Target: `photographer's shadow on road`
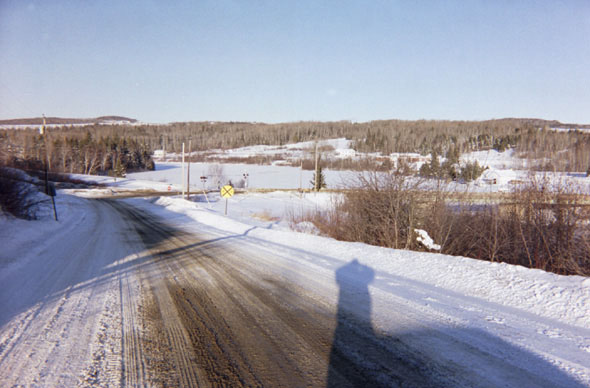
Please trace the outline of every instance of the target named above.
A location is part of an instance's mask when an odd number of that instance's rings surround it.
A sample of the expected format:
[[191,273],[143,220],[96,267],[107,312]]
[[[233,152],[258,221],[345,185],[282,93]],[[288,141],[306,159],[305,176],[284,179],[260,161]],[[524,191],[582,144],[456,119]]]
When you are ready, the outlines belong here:
[[369,267],[361,264],[356,259],[339,268],[336,272],[336,278],[339,288],[337,319],[329,360],[327,387],[340,387],[349,385],[358,386],[369,386],[371,381],[354,358],[356,351],[364,348],[365,344],[369,344],[375,340],[375,335],[371,323],[371,299],[368,287],[375,277],[374,271]]
[[[327,376],[327,387],[440,387],[475,386],[544,387],[580,387],[585,386],[568,374],[538,356],[480,329],[469,327],[439,327],[430,329],[421,324],[414,329],[389,327],[386,333],[375,329],[372,322],[372,301],[369,286],[375,279],[375,271],[355,259],[341,267],[334,273],[339,287],[339,294],[335,329],[331,346]],[[393,321],[404,316],[405,311],[392,311],[389,304],[387,314],[397,314],[390,317]],[[476,347],[477,343],[485,344],[485,348]],[[457,358],[464,360],[459,364],[455,363]]]
[[[336,327],[334,333],[329,359],[329,364],[327,378],[327,387],[333,388],[340,387],[390,387],[403,386],[403,382],[407,376],[417,375],[413,373],[408,373],[404,370],[405,362],[393,354],[385,343],[390,338],[378,336],[375,332],[371,321],[372,303],[369,287],[375,277],[374,270],[355,259],[336,270],[335,275],[339,290]],[[400,380],[399,374],[404,375],[404,379]]]

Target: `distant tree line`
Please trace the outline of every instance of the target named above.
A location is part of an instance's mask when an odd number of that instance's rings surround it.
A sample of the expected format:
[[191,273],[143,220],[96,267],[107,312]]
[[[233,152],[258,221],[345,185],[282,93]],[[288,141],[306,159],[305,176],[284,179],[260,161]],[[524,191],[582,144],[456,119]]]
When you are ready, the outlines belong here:
[[22,130],[0,131],[1,148],[0,153],[2,165],[20,168],[26,170],[42,170],[46,161],[49,171],[54,172],[123,176],[126,172],[152,170],[156,167],[151,157],[152,150],[138,139],[127,137],[121,137],[117,134],[102,134],[99,130],[83,129],[61,128],[50,132],[44,137],[35,130]]
[[[396,152],[417,152],[425,155],[435,153],[443,157],[456,159],[463,153],[480,150],[495,149],[499,150],[514,149],[519,157],[532,161],[528,166],[543,170],[568,171],[586,171],[590,165],[590,134],[579,130],[562,132],[551,129],[563,125],[556,122],[532,119],[503,119],[485,121],[387,120],[358,123],[348,121],[326,122],[296,122],[273,124],[242,122],[189,122],[160,125],[91,125],[83,127],[65,126],[49,129],[46,149],[37,131],[32,129],[2,130],[0,134],[2,158],[5,162],[9,159],[23,163],[35,163],[42,160],[44,149],[48,150],[52,169],[68,172],[104,174],[114,170],[118,160],[129,171],[153,168],[153,163],[149,156],[155,149],[164,149],[168,152],[181,153],[182,144],[192,140],[192,151],[205,151],[213,149],[227,149],[255,145],[276,145],[341,137],[352,140],[354,148],[360,152],[377,152],[387,155]],[[572,128],[584,127],[568,124]]]
[[478,161],[468,162],[462,165],[459,162],[459,154],[455,147],[451,151],[447,152],[447,157],[443,163],[440,163],[439,156],[436,151],[432,152],[430,163],[423,164],[419,170],[419,175],[423,177],[459,181],[470,182],[480,177],[487,167],[480,166]]

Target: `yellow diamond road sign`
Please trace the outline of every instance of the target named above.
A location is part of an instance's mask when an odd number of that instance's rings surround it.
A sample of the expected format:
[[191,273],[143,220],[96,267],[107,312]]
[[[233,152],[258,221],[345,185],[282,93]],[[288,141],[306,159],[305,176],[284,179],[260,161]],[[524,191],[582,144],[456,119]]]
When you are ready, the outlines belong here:
[[234,194],[234,188],[230,185],[226,185],[221,188],[221,196],[225,198],[229,198],[233,196]]

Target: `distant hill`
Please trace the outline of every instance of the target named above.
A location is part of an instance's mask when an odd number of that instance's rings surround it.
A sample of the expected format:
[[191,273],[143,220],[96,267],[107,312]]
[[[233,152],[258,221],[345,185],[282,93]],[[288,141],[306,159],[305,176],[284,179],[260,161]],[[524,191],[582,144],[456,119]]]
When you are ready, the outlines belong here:
[[[70,118],[50,117],[46,117],[46,123],[49,125],[64,125],[87,124],[107,124],[122,123],[120,124],[137,123],[136,119],[129,118],[121,116],[102,116],[95,118]],[[13,125],[18,126],[31,125],[40,125],[44,122],[42,117],[38,117],[34,118],[22,118],[16,119],[0,120],[0,125],[8,126]]]
[[[478,121],[459,121],[462,122],[485,123],[504,123],[514,125],[528,125],[539,128],[568,129],[585,129],[590,130],[590,124],[566,123],[562,123],[556,120],[549,120],[534,118],[503,118]],[[121,124],[121,125],[138,123],[138,120],[122,116],[102,116],[94,118],[72,118],[46,117],[46,123],[53,126],[62,125],[78,125],[101,124]],[[0,120],[0,126],[4,127],[17,126],[24,127],[31,126],[39,126],[44,122],[42,117],[34,118],[23,118]],[[413,121],[412,120],[379,120],[368,122],[370,123],[405,122],[412,123],[424,120]],[[217,124],[265,125],[264,123],[250,122],[218,122]],[[425,120],[429,122],[451,123],[458,121],[438,120]],[[177,122],[176,124],[194,124],[194,122]],[[304,121],[299,123],[313,123]],[[294,124],[292,123],[281,123],[284,124]],[[209,122],[209,124],[214,124],[214,122]]]
[[548,120],[532,118],[505,118],[501,119],[491,120],[489,121],[504,122],[518,122],[523,124],[527,124],[535,127],[542,128],[546,127],[553,128],[571,128],[586,129],[590,129],[590,124],[564,123],[562,123],[556,120]]

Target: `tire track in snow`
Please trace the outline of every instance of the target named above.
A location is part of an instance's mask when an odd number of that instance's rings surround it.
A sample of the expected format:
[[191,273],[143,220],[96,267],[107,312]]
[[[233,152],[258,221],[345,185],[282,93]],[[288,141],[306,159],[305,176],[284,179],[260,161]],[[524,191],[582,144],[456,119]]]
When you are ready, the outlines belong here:
[[121,386],[121,337],[120,294],[118,289],[109,289],[102,308],[102,312],[94,342],[90,346],[92,357],[91,363],[86,369],[83,379],[78,385],[78,387],[99,387],[104,388]]
[[[144,263],[143,267],[137,269],[137,276],[140,280],[142,290],[149,290],[150,296],[138,294],[134,295],[124,287],[122,292],[123,298],[122,305],[124,309],[122,313],[124,318],[123,332],[124,364],[123,373],[126,384],[132,386],[145,386],[148,376],[162,381],[166,384],[179,384],[184,387],[208,386],[207,381],[203,379],[195,361],[196,357],[193,351],[188,333],[180,321],[174,304],[167,289],[160,276],[152,276],[153,273],[159,273],[162,268],[155,261],[159,255],[156,250],[147,250],[142,259]],[[172,382],[168,381],[169,376],[151,376],[158,372],[157,365],[147,365],[143,362],[146,357],[150,359],[158,358],[156,354],[147,355],[142,348],[147,341],[155,342],[154,347],[150,346],[150,353],[162,351],[161,347],[169,346],[166,354],[171,360],[166,361],[173,363],[176,381]],[[153,228],[153,224],[147,228],[138,215],[127,207],[115,202],[110,202],[113,207],[127,218],[134,221],[134,225],[138,233],[149,241],[160,240],[166,238],[167,234],[159,234],[161,230]],[[139,301],[143,303],[151,299],[158,306],[160,318],[159,322],[145,323],[145,317],[138,316],[133,306]],[[158,334],[159,328],[149,328],[155,324],[161,324],[167,344],[159,343]],[[145,332],[139,333],[138,328],[143,326],[148,328]]]
[[128,387],[142,387],[146,385],[145,376],[145,366],[143,360],[143,354],[139,330],[140,325],[136,308],[139,294],[134,288],[134,282],[129,278],[130,274],[123,274],[119,280],[120,299],[122,323],[121,333],[122,343],[122,358],[121,375],[122,385]]
[[[221,238],[212,237],[205,241],[202,236],[192,236],[163,226],[149,217],[137,215],[137,226],[147,245],[151,245],[154,257],[160,252],[158,278],[168,278],[168,288],[185,327],[191,336],[193,348],[198,355],[199,368],[204,371],[211,384],[217,386],[324,386],[326,382],[331,342],[335,322],[334,309],[328,309],[302,288],[288,291],[294,285],[265,271],[267,264],[279,272],[287,268],[267,260],[260,260],[259,254],[246,258]],[[402,384],[409,386],[425,386],[437,381],[437,386],[450,386],[422,368],[407,349],[386,347],[378,340],[369,346],[365,339],[364,326],[351,319],[348,325],[352,327],[349,343],[337,344],[343,352],[334,362],[342,365],[330,365],[334,375],[344,386],[361,381],[370,381],[379,386],[395,386]],[[334,370],[352,369],[346,376]]]
[[199,377],[205,375],[200,372],[196,366],[196,356],[192,348],[190,338],[185,328],[180,321],[173,301],[166,287],[159,286],[155,292],[159,308],[162,316],[165,317],[164,323],[170,342],[175,363],[177,365],[180,383],[184,387],[205,387],[209,386],[206,380]]

